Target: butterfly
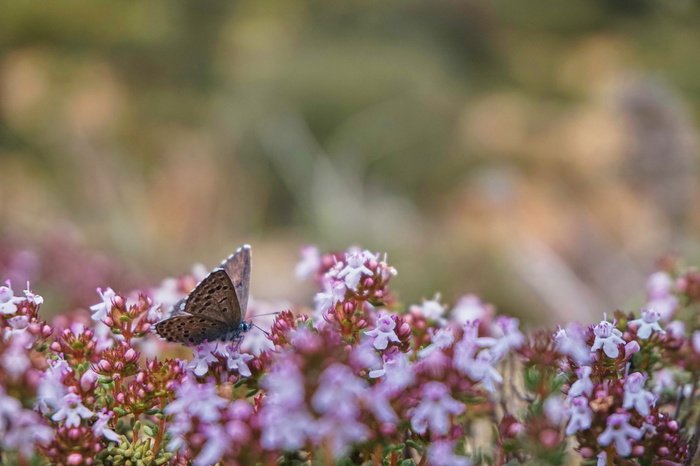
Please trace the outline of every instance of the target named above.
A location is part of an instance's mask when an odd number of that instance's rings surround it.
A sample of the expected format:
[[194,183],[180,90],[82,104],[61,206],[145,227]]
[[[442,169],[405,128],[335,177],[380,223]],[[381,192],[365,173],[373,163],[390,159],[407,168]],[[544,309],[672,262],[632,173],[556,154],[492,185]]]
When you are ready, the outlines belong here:
[[247,308],[250,277],[250,245],[243,245],[201,281],[190,294],[173,306],[169,317],[155,324],[155,332],[169,342],[176,342],[189,346],[198,345],[205,341],[238,341],[244,332],[248,331],[252,325],[244,319]]

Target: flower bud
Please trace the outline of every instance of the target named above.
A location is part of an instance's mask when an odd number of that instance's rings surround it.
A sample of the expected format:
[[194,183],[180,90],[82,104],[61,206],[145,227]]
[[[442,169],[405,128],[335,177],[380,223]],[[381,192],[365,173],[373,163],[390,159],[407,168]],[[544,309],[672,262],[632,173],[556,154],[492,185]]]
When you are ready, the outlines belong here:
[[643,456],[645,452],[645,447],[641,445],[637,445],[633,447],[632,452],[632,456],[639,457]]
[[75,452],[74,453],[70,453],[67,457],[67,464],[70,465],[79,465],[83,463],[83,458],[82,454]]
[[137,359],[139,355],[138,354],[133,348],[129,348],[125,353],[124,355],[126,363],[127,362],[133,362]]

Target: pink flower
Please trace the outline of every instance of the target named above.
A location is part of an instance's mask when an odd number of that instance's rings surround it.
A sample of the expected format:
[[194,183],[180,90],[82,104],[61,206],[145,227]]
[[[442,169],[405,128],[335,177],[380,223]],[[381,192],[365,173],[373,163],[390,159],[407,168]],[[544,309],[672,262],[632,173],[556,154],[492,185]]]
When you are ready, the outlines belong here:
[[348,289],[355,291],[363,275],[373,275],[372,271],[363,264],[367,259],[365,252],[356,251],[345,254],[346,260],[346,266],[338,273],[337,278],[342,279],[344,278],[345,284]]
[[422,389],[422,393],[423,397],[417,407],[413,409],[410,415],[412,428],[416,433],[421,434],[425,433],[429,428],[434,435],[444,435],[448,432],[450,425],[449,419],[451,415],[461,414],[465,409],[464,405],[451,397],[448,387],[441,383],[434,381],[430,381],[425,384]]
[[667,333],[659,326],[658,322],[661,317],[659,313],[652,309],[641,308],[641,318],[630,321],[629,323],[638,326],[637,335],[640,339],[648,339],[651,335],[653,331],[663,334]]
[[621,338],[622,334],[619,330],[614,328],[614,325],[604,320],[594,327],[595,338],[593,346],[591,348],[591,352],[594,352],[602,348],[606,355],[610,358],[617,358],[619,354],[619,350],[618,345],[624,345],[625,341]]
[[437,440],[432,442],[427,452],[429,463],[434,466],[471,466],[471,462],[468,458],[454,454],[455,442],[444,440]]
[[306,246],[301,249],[301,259],[295,268],[295,275],[297,279],[302,280],[314,275],[318,272],[321,266],[321,257],[318,248],[315,246],[309,245],[311,246]]
[[627,376],[624,386],[624,393],[623,408],[628,410],[634,407],[641,416],[649,415],[651,406],[655,405],[656,397],[651,392],[643,389],[646,378],[643,374],[636,372]]
[[589,406],[588,400],[584,396],[579,396],[571,399],[571,406],[570,411],[571,417],[566,428],[566,435],[572,435],[576,432],[590,428],[592,420],[593,413]]
[[51,420],[58,422],[64,420],[64,425],[67,427],[79,427],[81,423],[81,419],[87,419],[93,416],[95,414],[81,403],[82,399],[79,395],[72,393],[67,393],[62,399],[62,404],[58,410],[52,415]]
[[641,430],[629,424],[631,413],[616,413],[609,416],[607,420],[607,428],[599,435],[598,440],[599,444],[604,447],[612,444],[613,442],[618,454],[624,457],[629,456],[632,452],[632,448],[631,444],[633,440],[639,440],[642,436]]
[[400,341],[394,330],[396,326],[396,323],[389,314],[381,314],[377,319],[377,326],[372,330],[363,332],[368,336],[373,337],[373,346],[379,350],[383,350],[387,348],[389,341],[396,342],[400,342]]

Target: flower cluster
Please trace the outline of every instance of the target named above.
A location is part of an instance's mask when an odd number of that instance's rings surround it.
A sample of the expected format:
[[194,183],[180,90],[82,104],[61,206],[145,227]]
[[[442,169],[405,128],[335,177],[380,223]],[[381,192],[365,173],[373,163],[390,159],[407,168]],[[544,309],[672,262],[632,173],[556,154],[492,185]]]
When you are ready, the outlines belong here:
[[700,294],[700,272],[675,266],[653,273],[647,284],[646,306],[638,313],[618,311],[594,326],[566,325],[554,330],[520,331],[518,319],[497,315],[493,307],[473,295],[463,296],[451,308],[437,295],[401,313],[388,286],[396,272],[381,255],[357,249],[325,255],[308,246],[296,271],[298,278],[313,278],[320,288],[313,309],[292,311],[251,299],[248,317],[277,311],[266,323],[261,318],[241,342],[207,341],[190,349],[164,342],[151,333],[152,326],[202,278],[203,272],[164,281],[162,286],[127,295],[98,288],[99,302],[90,307],[91,315],[76,310],[47,323],[39,315],[43,299],[28,287],[19,295],[8,282],[0,288],[0,461],[4,464],[197,464],[409,464],[454,465],[487,464],[566,464],[583,459],[592,464],[688,464],[695,459],[698,385],[700,370],[700,322],[696,317]]

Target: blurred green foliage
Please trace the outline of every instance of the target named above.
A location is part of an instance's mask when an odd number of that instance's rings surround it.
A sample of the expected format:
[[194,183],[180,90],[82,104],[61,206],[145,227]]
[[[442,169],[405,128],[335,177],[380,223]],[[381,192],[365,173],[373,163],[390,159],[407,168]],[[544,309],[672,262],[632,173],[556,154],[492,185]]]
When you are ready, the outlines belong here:
[[[357,243],[374,250],[388,251],[399,271],[399,295],[409,304],[440,290],[449,303],[463,293],[475,290],[507,312],[541,321],[550,315],[594,321],[607,307],[629,302],[656,258],[670,248],[694,255],[697,218],[692,211],[696,182],[693,114],[700,103],[700,67],[696,66],[700,37],[699,5],[689,0],[517,0],[355,1],[279,0],[144,2],[71,1],[55,2],[15,1],[0,4],[0,233],[29,248],[62,227],[78,233],[89,249],[108,251],[152,277],[176,274],[198,259],[211,264],[243,242],[253,242],[260,274],[252,285],[262,296],[308,298],[309,289],[301,289],[289,278],[297,247],[308,242],[334,249]],[[666,170],[634,171],[644,156]]]

